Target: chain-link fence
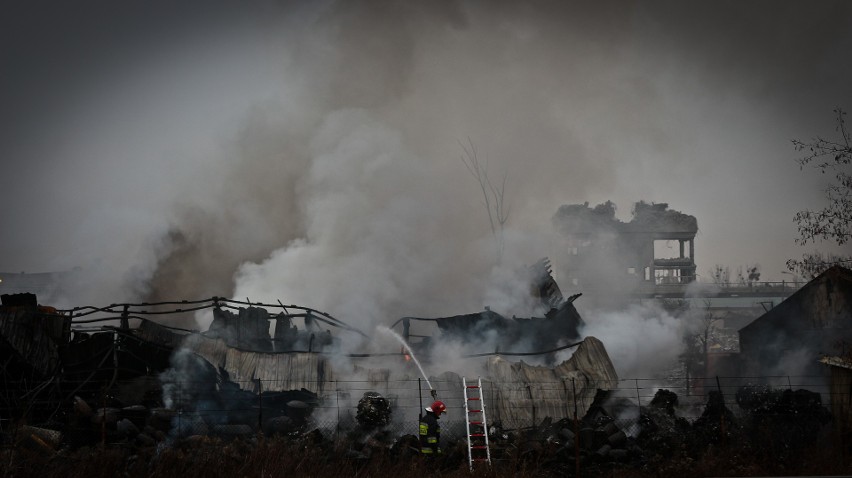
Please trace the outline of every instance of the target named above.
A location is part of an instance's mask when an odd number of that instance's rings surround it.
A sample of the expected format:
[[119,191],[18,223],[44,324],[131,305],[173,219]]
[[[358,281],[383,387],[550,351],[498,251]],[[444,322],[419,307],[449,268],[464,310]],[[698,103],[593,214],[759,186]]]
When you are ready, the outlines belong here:
[[[0,408],[0,428],[5,446],[14,446],[22,428],[54,446],[78,446],[101,442],[147,445],[199,435],[233,438],[275,434],[297,436],[316,429],[327,439],[338,440],[357,437],[417,435],[419,415],[432,402],[431,387],[448,408],[441,420],[444,440],[451,443],[467,436],[464,395],[459,380],[385,380],[378,383],[365,380],[342,380],[323,383],[321,395],[308,390],[283,390],[274,381],[226,382],[163,380],[155,376],[85,393],[72,383],[48,382],[37,386],[22,382],[6,382]],[[715,395],[715,406],[727,409],[735,417],[744,417],[767,403],[780,400],[784,391],[807,390],[810,405],[826,408],[832,400],[849,400],[851,396],[831,397],[824,377],[804,376],[692,378],[688,381],[637,378],[599,384],[589,381],[579,384],[570,381],[494,383],[483,379],[482,394],[490,434],[506,436],[547,428],[572,429],[573,418],[591,420],[603,415],[628,437],[639,433],[644,408],[668,408],[677,418],[693,423],[707,413],[709,394]],[[371,416],[368,393],[387,401],[387,410],[382,417]],[[589,390],[606,389],[589,400],[577,391],[579,385]],[[772,408],[771,413],[802,413],[793,405]]]

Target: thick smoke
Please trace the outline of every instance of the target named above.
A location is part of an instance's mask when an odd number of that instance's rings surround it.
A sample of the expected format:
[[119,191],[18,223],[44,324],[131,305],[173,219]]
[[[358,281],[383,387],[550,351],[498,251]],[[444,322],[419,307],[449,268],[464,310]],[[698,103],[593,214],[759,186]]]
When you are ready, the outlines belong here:
[[622,311],[596,312],[586,319],[587,326],[583,330],[584,335],[598,337],[603,341],[619,376],[623,378],[663,378],[659,376],[678,362],[678,357],[682,352],[683,337],[688,330],[688,325],[684,320],[672,316],[655,305],[635,304]]
[[247,296],[270,301],[281,296],[294,303],[314,304],[341,316],[354,325],[363,326],[387,322],[403,314],[405,309],[421,303],[423,296],[432,296],[429,284],[438,280],[444,261],[454,256],[450,244],[451,232],[442,230],[442,219],[434,212],[452,206],[428,188],[438,180],[405,147],[398,133],[363,110],[343,110],[330,115],[318,129],[310,144],[311,165],[298,186],[302,212],[307,219],[305,236],[294,240],[260,263],[248,263],[242,266],[237,275],[236,297]]
[[[525,308],[505,292],[519,289],[508,272],[548,255],[557,267],[566,253],[549,220],[560,204],[612,200],[624,206],[638,199],[667,203],[697,217],[703,229],[695,247],[700,272],[715,264],[782,264],[794,255],[792,214],[819,199],[819,182],[799,175],[788,140],[830,129],[830,108],[849,102],[849,65],[836,62],[849,46],[848,5],[778,7],[774,4],[695,8],[677,3],[633,4],[598,2],[325,2],[270,2],[249,11],[216,4],[145,12],[108,8],[93,16],[87,5],[57,21],[28,11],[26,27],[0,28],[16,46],[3,80],[3,156],[14,176],[2,214],[2,270],[82,270],[57,306],[98,305],[131,300],[193,299],[218,295],[275,303],[278,299],[323,310],[367,331],[404,315],[438,316],[479,311],[486,305],[507,316]],[[507,173],[506,194],[511,209],[502,261],[498,261],[480,191],[459,160],[468,137],[476,145],[496,179]],[[663,337],[675,339],[666,316],[653,318]],[[602,316],[599,326],[613,328],[615,316]],[[599,319],[578,306],[590,325]],[[41,38],[31,25],[51,30]]]

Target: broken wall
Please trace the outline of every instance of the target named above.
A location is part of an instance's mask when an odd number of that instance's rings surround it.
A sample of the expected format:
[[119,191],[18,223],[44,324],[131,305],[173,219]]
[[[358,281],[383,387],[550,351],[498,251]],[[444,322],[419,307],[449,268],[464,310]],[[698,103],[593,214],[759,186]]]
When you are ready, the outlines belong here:
[[[598,389],[609,390],[615,388],[618,380],[617,374],[601,341],[593,337],[587,337],[578,347],[571,358],[554,367],[546,367],[530,365],[523,362],[511,362],[499,356],[491,358],[487,363],[486,372],[489,383],[485,390],[490,420],[500,420],[507,426],[530,426],[546,417],[572,417],[576,406],[579,416],[583,415],[592,402]],[[492,389],[489,395],[488,386]]]
[[185,348],[208,361],[214,366],[227,372],[229,379],[239,383],[261,380],[264,391],[280,391],[306,389],[322,394],[334,387],[329,388],[329,382],[334,381],[335,376],[327,358],[322,355],[314,353],[270,353],[243,351],[229,346],[224,340],[211,338],[200,335],[191,335],[184,344]]
[[[489,423],[499,419],[505,427],[525,427],[547,416],[557,418],[573,416],[575,404],[579,415],[583,415],[592,401],[598,389],[609,390],[615,388],[618,377],[602,342],[594,337],[587,337],[577,348],[571,358],[553,367],[529,365],[522,361],[515,363],[497,355],[485,361],[483,375],[483,392]],[[263,381],[263,391],[280,391],[306,389],[328,397],[341,390],[352,377],[335,368],[327,357],[314,353],[273,354],[241,351],[230,347],[222,340],[193,335],[185,347],[227,373],[230,379],[245,386],[259,379]],[[402,365],[399,369],[355,367],[358,374],[364,377],[369,388],[386,396],[398,405],[416,411],[420,400],[431,403],[427,383],[423,381],[418,391],[416,371],[403,369]],[[462,420],[464,411],[462,377],[452,371],[429,377],[439,397],[449,408],[448,420]],[[467,377],[469,385],[475,382],[476,377]],[[365,382],[352,382],[363,388]]]

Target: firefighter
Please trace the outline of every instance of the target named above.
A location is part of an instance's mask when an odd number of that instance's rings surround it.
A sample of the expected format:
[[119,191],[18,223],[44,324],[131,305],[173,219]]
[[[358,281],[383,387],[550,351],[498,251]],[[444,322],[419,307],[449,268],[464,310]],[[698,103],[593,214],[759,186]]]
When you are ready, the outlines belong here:
[[426,414],[421,417],[419,425],[419,434],[421,451],[424,456],[431,457],[442,453],[440,446],[440,426],[438,422],[439,416],[447,409],[444,403],[436,400],[431,406],[425,408]]

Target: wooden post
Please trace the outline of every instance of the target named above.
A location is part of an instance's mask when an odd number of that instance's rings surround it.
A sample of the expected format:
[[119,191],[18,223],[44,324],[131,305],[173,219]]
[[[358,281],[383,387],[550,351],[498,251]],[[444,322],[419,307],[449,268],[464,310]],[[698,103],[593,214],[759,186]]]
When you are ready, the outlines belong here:
[[531,388],[532,387],[528,384],[526,388],[527,388],[531,406],[532,408],[532,428],[535,429],[536,425],[536,410],[532,395]]
[[124,304],[123,311],[121,317],[120,324],[120,328],[123,330],[128,330],[129,328],[129,314],[128,310],[129,306],[128,304]]
[[102,448],[105,448],[106,434],[106,405],[107,401],[106,397],[107,393],[107,389],[105,386],[102,399],[102,415],[101,420],[102,418],[101,427],[101,444]]
[[257,379],[258,391],[259,411],[258,414],[258,430],[262,436],[263,430],[263,407],[262,396],[263,394],[262,379],[259,378]]
[[575,477],[580,477],[580,450],[579,446],[580,438],[578,417],[577,402],[575,380],[576,379],[572,378],[572,386],[574,402],[574,423],[575,467]]
[[639,409],[641,414],[641,401],[640,390],[638,382],[638,379],[634,379],[635,381],[636,388],[637,392],[637,406]]
[[723,412],[725,405],[724,396],[721,388],[719,376],[715,375],[718,390],[720,398],[722,409],[720,412],[720,442],[724,447],[725,443],[726,427],[725,419],[725,415]]
[[340,391],[339,387],[339,383],[337,383],[336,392],[336,403],[337,413],[336,436],[336,443],[339,443],[340,439],[340,404],[339,395]]

